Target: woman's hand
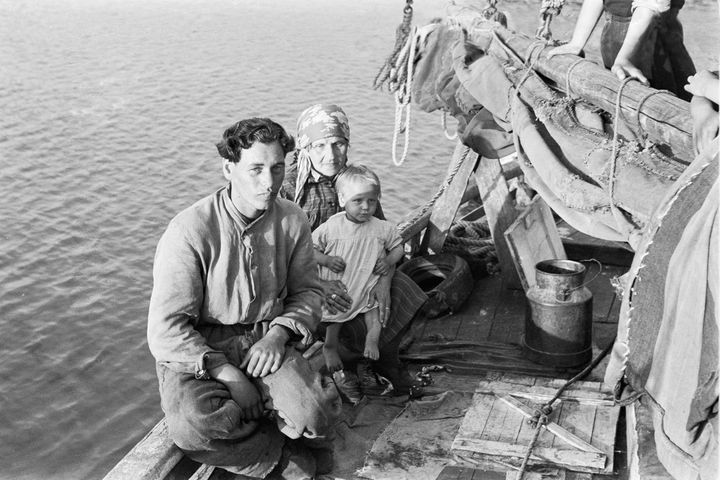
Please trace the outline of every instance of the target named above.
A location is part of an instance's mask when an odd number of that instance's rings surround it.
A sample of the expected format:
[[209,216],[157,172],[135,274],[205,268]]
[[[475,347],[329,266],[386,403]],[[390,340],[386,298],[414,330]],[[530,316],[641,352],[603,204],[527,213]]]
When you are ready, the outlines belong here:
[[325,304],[330,314],[334,314],[347,311],[352,305],[352,298],[347,293],[347,289],[341,281],[337,280],[324,281],[320,281],[325,297]]
[[391,307],[391,301],[390,288],[392,275],[382,275],[377,284],[371,289],[369,297],[369,303],[372,304],[377,303],[379,310],[379,318],[382,328],[386,325],[390,315]]
[[341,273],[346,269],[346,265],[342,257],[336,256],[329,256],[326,262],[325,266],[335,273]]
[[562,55],[566,54],[579,55],[582,51],[584,45],[578,45],[571,43],[567,43],[567,44],[556,47],[548,51],[547,58],[550,58],[557,55]]
[[266,335],[251,346],[242,363],[240,369],[245,370],[248,376],[255,377],[263,377],[278,370],[284,357],[285,351],[285,346],[290,336],[287,330],[283,327],[277,325],[270,328]]
[[640,69],[635,66],[627,59],[621,58],[619,54],[610,70],[617,76],[617,78],[621,81],[628,77],[634,78],[647,86],[649,83],[647,79],[643,74]]
[[231,364],[227,363],[213,369],[209,371],[211,377],[222,383],[228,390],[232,399],[240,408],[242,420],[247,421],[258,419],[263,416],[264,410],[264,403],[261,394],[250,380],[245,376],[241,370]]
[[379,258],[376,263],[374,267],[373,274],[380,275],[387,275],[390,271],[390,267],[387,262],[384,258]]

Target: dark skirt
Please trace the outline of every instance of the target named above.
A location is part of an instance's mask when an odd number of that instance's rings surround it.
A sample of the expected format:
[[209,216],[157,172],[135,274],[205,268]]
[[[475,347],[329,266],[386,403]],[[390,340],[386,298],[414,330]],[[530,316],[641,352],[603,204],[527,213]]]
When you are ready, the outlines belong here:
[[[646,34],[643,42],[637,49],[631,61],[648,79],[651,87],[662,90],[668,90],[683,99],[689,101],[692,95],[684,90],[684,86],[687,82],[687,77],[696,73],[692,60],[684,45],[683,38],[683,29],[678,17],[679,8],[672,8],[655,18],[654,23]],[[601,55],[606,68],[611,68],[626,36],[630,22],[630,18],[606,13],[606,22],[601,35]]]

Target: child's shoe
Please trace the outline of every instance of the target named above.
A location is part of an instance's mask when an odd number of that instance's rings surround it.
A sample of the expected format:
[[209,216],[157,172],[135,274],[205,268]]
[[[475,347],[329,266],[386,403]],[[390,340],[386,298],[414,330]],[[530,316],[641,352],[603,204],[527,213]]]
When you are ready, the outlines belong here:
[[362,398],[362,393],[359,379],[356,373],[349,370],[341,370],[333,373],[333,379],[342,396],[350,403],[354,405],[358,404]]

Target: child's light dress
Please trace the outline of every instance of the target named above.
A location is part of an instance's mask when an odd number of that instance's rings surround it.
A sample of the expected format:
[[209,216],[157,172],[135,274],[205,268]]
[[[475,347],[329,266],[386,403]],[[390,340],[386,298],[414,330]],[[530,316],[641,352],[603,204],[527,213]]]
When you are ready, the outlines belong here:
[[341,280],[348,289],[348,294],[352,299],[352,307],[347,311],[331,315],[324,307],[322,322],[345,322],[351,320],[360,313],[376,308],[376,305],[369,305],[370,291],[378,282],[380,276],[372,273],[378,259],[385,257],[387,252],[401,244],[402,240],[398,234],[396,228],[392,223],[373,217],[365,223],[355,223],[347,219],[344,211],[334,215],[316,229],[312,235],[315,248],[326,255],[342,257],[346,265],[344,272],[336,273],[326,267],[319,267],[319,277],[324,280]]

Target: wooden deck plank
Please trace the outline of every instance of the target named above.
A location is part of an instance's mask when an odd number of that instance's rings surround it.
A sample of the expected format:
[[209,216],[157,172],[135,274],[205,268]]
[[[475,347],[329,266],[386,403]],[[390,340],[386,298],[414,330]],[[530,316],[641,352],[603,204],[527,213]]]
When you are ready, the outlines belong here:
[[509,410],[503,422],[501,433],[497,440],[503,442],[510,444],[515,444],[523,424],[526,419],[515,411]]
[[[495,399],[492,409],[489,414],[487,421],[484,428],[478,436],[489,441],[495,442],[499,442],[503,435],[502,427],[505,420],[508,415],[511,414],[510,409],[501,402]],[[487,395],[492,398],[494,395]]]
[[471,404],[467,411],[459,429],[458,435],[469,436],[481,435],[487,425],[496,400],[493,395],[481,395],[475,394]]
[[473,291],[458,315],[460,322],[457,332],[457,338],[472,341],[483,341],[488,340],[493,321],[497,307],[498,298],[501,286],[501,282],[497,281],[483,281],[487,279],[481,279],[475,283]]
[[598,408],[595,413],[592,443],[599,448],[606,452],[608,456],[608,464],[605,469],[608,473],[614,471],[614,452],[618,420],[620,413],[620,407],[613,407],[611,408]]
[[[592,436],[595,414],[597,407],[593,405],[582,405],[576,402],[568,401],[562,403],[562,410],[557,418],[557,423],[561,425],[569,432],[588,444],[592,444]],[[568,444],[561,436],[556,436],[553,445],[556,448],[568,448]]]

